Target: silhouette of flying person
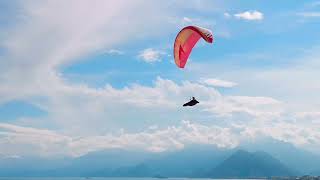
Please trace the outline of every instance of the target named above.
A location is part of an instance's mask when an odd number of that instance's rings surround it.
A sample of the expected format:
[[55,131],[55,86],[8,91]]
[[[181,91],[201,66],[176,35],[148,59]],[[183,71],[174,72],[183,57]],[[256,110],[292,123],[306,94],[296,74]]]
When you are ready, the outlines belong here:
[[185,106],[193,106],[199,103],[195,98],[196,97],[192,97],[192,99],[188,102],[182,105]]

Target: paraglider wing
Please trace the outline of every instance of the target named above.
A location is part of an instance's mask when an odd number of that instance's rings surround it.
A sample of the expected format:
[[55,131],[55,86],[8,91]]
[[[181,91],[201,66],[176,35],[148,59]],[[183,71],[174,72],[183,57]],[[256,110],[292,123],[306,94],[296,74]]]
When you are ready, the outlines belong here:
[[213,35],[211,31],[207,29],[195,26],[188,26],[184,28],[183,28],[178,34],[175,40],[174,47],[174,57],[176,65],[180,68],[184,68],[184,67],[193,48],[200,38],[203,38],[206,42],[211,43],[213,42]]

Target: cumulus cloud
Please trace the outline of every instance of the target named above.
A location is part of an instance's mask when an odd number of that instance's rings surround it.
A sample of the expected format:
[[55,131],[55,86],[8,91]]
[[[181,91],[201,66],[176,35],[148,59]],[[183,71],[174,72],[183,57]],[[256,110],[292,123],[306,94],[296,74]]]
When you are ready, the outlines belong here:
[[[67,122],[74,121],[91,122],[95,119],[99,122],[106,122],[106,117],[111,115],[114,108],[120,110],[129,106],[136,111],[146,115],[144,111],[155,109],[164,110],[168,112],[175,111],[188,96],[196,91],[198,97],[201,101],[200,107],[204,110],[215,115],[222,116],[228,116],[236,112],[248,113],[250,115],[256,117],[256,116],[280,113],[277,109],[282,103],[272,98],[264,97],[234,96],[224,96],[214,88],[200,83],[193,83],[186,81],[179,84],[171,80],[163,79],[158,77],[152,86],[146,86],[135,84],[118,89],[108,85],[103,88],[97,89],[93,89],[86,86],[69,86],[60,90],[59,98],[53,99],[51,103],[41,103],[42,108],[55,115],[57,119],[71,119]],[[79,126],[79,122],[75,123]]]
[[222,87],[229,88],[233,87],[237,85],[237,83],[229,81],[227,81],[219,79],[214,79],[210,78],[212,79],[204,79],[200,81],[203,83],[211,86],[218,87]]
[[[78,143],[87,143],[91,147],[96,147],[97,142],[101,143],[102,147],[105,146],[104,148],[112,146],[119,148],[131,148],[147,150],[147,151],[160,152],[169,150],[182,149],[185,145],[202,143],[200,144],[212,144],[218,147],[223,148],[231,148],[236,146],[238,142],[234,138],[228,128],[223,128],[215,126],[205,126],[200,124],[194,123],[187,121],[183,121],[177,126],[169,126],[169,127],[148,132],[144,131],[137,133],[124,133],[118,136],[109,135],[103,137],[99,137],[105,140],[93,140],[89,138],[84,138],[82,142]],[[111,141],[114,143],[105,143]],[[98,137],[92,137],[93,139]]]
[[107,133],[99,135],[81,136],[72,135],[51,130],[19,126],[4,123],[0,123],[0,145],[5,148],[0,149],[0,154],[7,156],[39,155],[44,156],[80,156],[90,152],[114,148],[133,149],[137,149],[145,151],[158,152],[169,151],[181,149],[188,145],[197,144],[211,144],[221,148],[232,148],[236,147],[244,141],[261,137],[271,137],[274,139],[291,143],[299,147],[310,146],[316,149],[320,147],[320,133],[318,129],[320,125],[312,124],[305,126],[300,123],[294,124],[289,122],[264,120],[266,121],[254,121],[243,123],[240,121],[223,127],[218,125],[205,125],[198,122],[182,121],[178,124],[169,126],[162,128],[153,128],[151,127],[139,132],[126,132],[123,130],[119,133]]
[[[2,135],[0,138],[0,144],[4,147],[0,151],[3,154],[29,154],[47,156],[67,155],[68,156],[80,156],[92,151],[96,151],[104,149],[117,148],[123,148],[127,149],[133,148],[147,151],[158,152],[180,149],[189,144],[212,144],[222,148],[232,148],[238,145],[237,139],[233,135],[229,128],[223,128],[216,126],[205,126],[200,124],[192,123],[188,121],[183,121],[177,126],[172,126],[162,129],[156,129],[152,131],[145,131],[134,133],[108,134],[96,136],[77,137],[73,137],[49,130],[26,127],[1,123],[0,126],[0,131]],[[16,148],[24,145],[24,148]]]
[[[19,155],[21,149],[25,149],[25,153],[37,153],[50,156],[52,153],[56,155],[64,154],[76,156],[92,151],[110,148],[139,148],[143,150],[154,151],[163,151],[182,148],[187,144],[197,143],[210,144],[214,144],[220,147],[234,147],[240,142],[235,136],[233,130],[226,126],[214,125],[216,126],[196,124],[185,120],[180,126],[175,126],[169,125],[173,122],[177,122],[177,119],[172,119],[174,116],[167,117],[171,123],[162,123],[161,126],[167,126],[167,128],[154,128],[153,123],[162,120],[160,116],[154,116],[158,113],[165,114],[175,114],[179,116],[179,110],[186,97],[196,91],[198,97],[201,101],[200,105],[195,108],[199,108],[199,115],[205,112],[217,117],[224,116],[231,116],[236,113],[243,113],[249,115],[250,118],[264,120],[275,116],[280,113],[278,109],[281,103],[271,98],[263,97],[225,96],[212,87],[198,83],[184,82],[178,84],[170,80],[163,79],[159,77],[155,81],[153,86],[145,86],[137,84],[118,89],[108,85],[100,89],[95,89],[82,85],[66,86],[59,90],[59,94],[49,101],[39,101],[35,103],[47,110],[50,116],[48,120],[53,120],[60,128],[59,132],[51,130],[41,129],[8,124],[0,124],[1,133],[4,137],[1,142],[5,148],[2,153],[10,153],[13,148],[13,153]],[[126,119],[132,119],[138,123],[142,118],[150,118],[151,125],[146,124],[141,128],[148,130],[135,133],[125,133],[121,131],[120,135],[111,131],[106,131],[106,127],[110,128],[113,121],[118,120],[118,123]],[[10,145],[7,141],[9,139],[14,143]],[[61,146],[69,148],[63,148],[59,149]],[[125,113],[115,113],[117,112],[127,112]]]
[[54,155],[62,155],[66,154],[64,147],[71,139],[68,137],[60,134],[53,131],[43,129],[39,129],[28,127],[17,126],[12,124],[0,123],[0,134],[1,132],[0,144],[2,148],[0,153],[6,155],[10,156],[33,155],[39,155],[36,153],[40,153],[43,155],[49,156]]
[[255,11],[246,11],[241,13],[235,14],[234,13],[234,17],[239,18],[237,19],[242,19],[252,21],[263,20],[264,16],[263,13],[262,13],[258,11],[254,10]]
[[294,113],[294,118],[297,119],[305,121],[314,122],[320,124],[320,112],[318,111],[301,111],[303,112],[298,112]]
[[308,150],[313,150],[319,149],[320,145],[320,133],[315,129],[319,129],[319,125],[315,124],[304,125],[301,123],[293,123],[282,121],[278,122],[253,122],[243,126],[243,130],[241,134],[248,137],[255,138],[263,136],[272,137],[272,138],[293,144],[299,147],[303,147],[308,146]]
[[256,97],[236,96],[226,96],[218,99],[214,102],[210,101],[205,105],[205,111],[207,111],[216,114],[217,116],[221,116],[225,117],[227,116],[231,116],[238,113],[244,113],[249,115],[255,119],[272,119],[280,117],[280,116],[283,111],[283,107],[281,102],[272,98],[266,97]]
[[163,51],[157,50],[150,48],[146,48],[148,49],[145,49],[139,53],[138,57],[142,60],[148,63],[160,62],[163,59],[161,59],[164,54],[165,56],[165,53]]
[[[114,148],[136,149],[157,152],[180,149],[189,144],[212,144],[222,148],[231,148],[235,147],[248,138],[257,138],[261,136],[269,136],[275,139],[292,143],[298,146],[310,145],[320,147],[320,136],[318,130],[320,124],[313,122],[307,126],[301,123],[297,124],[282,121],[283,117],[283,103],[275,99],[267,97],[225,96],[212,87],[197,83],[185,82],[178,84],[170,80],[157,78],[152,86],[145,86],[137,84],[119,89],[113,87],[109,85],[102,89],[94,89],[84,86],[71,86],[65,87],[56,100],[49,103],[39,104],[46,106],[52,117],[63,120],[59,123],[69,123],[66,130],[60,129],[59,131],[15,125],[4,123],[0,123],[0,143],[3,148],[0,153],[7,155],[39,154],[43,156],[57,156],[61,155],[80,156],[92,151]],[[201,100],[198,108],[217,117],[229,117],[241,113],[249,115],[249,120],[242,121],[239,116],[235,116],[236,121],[231,121],[227,124],[205,125],[198,122],[184,121],[176,125],[155,126],[151,125],[145,126],[142,131],[128,132],[124,129],[119,132],[105,131],[103,126],[108,126],[107,120],[115,118],[111,112],[123,112],[136,121],[143,117],[130,114],[130,109],[146,116],[146,112],[153,109],[162,109],[161,113],[165,112],[176,111],[186,96],[195,91]],[[310,114],[318,115],[318,113],[302,113],[303,117]],[[94,132],[84,133],[89,129],[94,129]],[[149,118],[155,118],[153,113]],[[79,131],[74,130],[79,127]],[[295,118],[303,118],[296,116]]]

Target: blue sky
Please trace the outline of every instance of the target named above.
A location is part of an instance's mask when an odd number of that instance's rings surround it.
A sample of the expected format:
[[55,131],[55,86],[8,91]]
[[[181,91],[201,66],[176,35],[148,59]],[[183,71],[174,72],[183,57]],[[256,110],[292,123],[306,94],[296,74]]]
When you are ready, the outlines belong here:
[[[0,2],[0,145],[7,147],[0,150],[0,154],[26,156],[35,154],[43,156],[78,156],[93,151],[118,147],[128,149],[132,148],[158,152],[180,149],[187,145],[196,143],[213,144],[222,148],[232,148],[248,141],[256,142],[262,137],[270,137],[315,152],[320,149],[319,79],[319,51],[320,1],[222,1],[192,0],[187,3],[179,0],[173,0],[162,2],[138,0],[134,1],[100,1],[20,1]],[[197,25],[211,29],[216,40],[210,45],[201,40],[193,51],[185,69],[178,69],[174,63],[172,50],[175,37],[179,30],[186,25]],[[180,106],[192,96],[199,98],[200,104],[192,108],[183,108]]]

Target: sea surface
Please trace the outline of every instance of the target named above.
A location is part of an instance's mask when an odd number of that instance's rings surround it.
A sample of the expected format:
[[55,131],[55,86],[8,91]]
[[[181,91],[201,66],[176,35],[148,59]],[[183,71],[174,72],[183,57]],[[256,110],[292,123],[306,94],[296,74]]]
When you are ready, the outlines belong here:
[[[105,177],[107,178],[99,177],[90,177],[86,178],[82,177],[44,177],[0,177],[0,180],[163,180],[161,179],[166,180],[225,180],[223,179],[215,179],[197,178],[119,178]],[[255,179],[251,179],[249,180],[253,180]],[[232,179],[227,179],[230,180]],[[244,180],[246,179],[241,179]],[[236,180],[235,178],[234,180]]]

